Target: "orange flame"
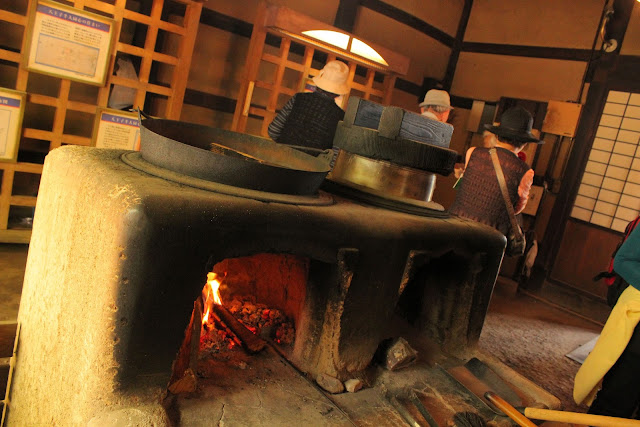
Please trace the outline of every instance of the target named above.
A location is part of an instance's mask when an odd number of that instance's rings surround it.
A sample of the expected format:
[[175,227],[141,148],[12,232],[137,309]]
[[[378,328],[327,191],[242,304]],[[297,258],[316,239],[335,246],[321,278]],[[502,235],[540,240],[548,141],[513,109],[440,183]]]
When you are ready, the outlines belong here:
[[207,323],[209,319],[211,309],[213,304],[217,304],[221,305],[222,303],[221,297],[219,292],[219,288],[221,284],[217,278],[217,274],[211,272],[207,274],[207,282],[203,290],[204,297],[205,313],[202,319],[202,323],[203,325]]

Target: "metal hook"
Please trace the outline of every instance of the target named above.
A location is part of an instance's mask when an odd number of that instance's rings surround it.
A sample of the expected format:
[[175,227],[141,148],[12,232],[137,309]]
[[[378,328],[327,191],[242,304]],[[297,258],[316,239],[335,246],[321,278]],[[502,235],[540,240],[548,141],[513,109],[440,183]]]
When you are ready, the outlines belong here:
[[615,51],[618,45],[617,40],[613,39],[605,39],[606,36],[607,26],[612,17],[615,13],[613,7],[609,5],[605,10],[603,16],[602,24],[600,28],[599,34],[601,39],[603,43],[602,48],[605,52],[609,53]]

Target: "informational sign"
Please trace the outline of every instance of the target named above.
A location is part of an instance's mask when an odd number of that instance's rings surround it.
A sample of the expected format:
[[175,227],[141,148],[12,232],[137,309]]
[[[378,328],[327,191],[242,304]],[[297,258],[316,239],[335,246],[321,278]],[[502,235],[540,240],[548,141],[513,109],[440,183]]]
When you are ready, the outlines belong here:
[[33,13],[30,17],[26,61],[26,68],[32,71],[53,75],[59,77],[101,86],[104,85],[111,52],[110,52],[114,30],[114,21],[105,17],[51,1],[39,0]]
[[93,145],[98,148],[104,148],[128,150],[139,150],[140,135],[138,113],[130,113],[116,110],[104,109],[99,109],[94,126],[94,132]]
[[542,128],[542,132],[565,136],[574,137],[575,135],[582,108],[581,104],[567,102],[553,101],[549,101]]
[[26,98],[26,93],[2,88],[0,88],[0,161],[4,161],[15,162],[17,158],[19,141],[21,132],[22,120],[24,113],[24,106]]

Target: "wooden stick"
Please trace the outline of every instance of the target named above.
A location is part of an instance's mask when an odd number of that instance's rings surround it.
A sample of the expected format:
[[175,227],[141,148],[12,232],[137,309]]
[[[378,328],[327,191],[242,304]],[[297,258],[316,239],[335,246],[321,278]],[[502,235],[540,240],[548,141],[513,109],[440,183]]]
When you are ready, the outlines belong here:
[[240,340],[244,349],[251,354],[259,352],[265,347],[266,342],[257,336],[236,319],[225,307],[219,304],[214,304],[213,309],[218,316],[225,324]]
[[497,408],[514,421],[522,427],[537,427],[534,423],[522,414],[514,407],[506,401],[494,393],[490,391],[484,394],[485,398],[493,404]]
[[526,407],[524,410],[524,415],[532,419],[587,425],[592,426],[615,427],[625,427],[640,426],[640,420],[637,420],[583,413],[568,412],[544,409]]
[[202,324],[202,305],[201,298],[196,298],[189,325],[185,333],[185,337],[173,365],[173,371],[168,388],[171,393],[176,394],[196,391],[197,379],[195,373],[197,369],[197,364],[199,349]]
[[240,340],[226,324],[222,322],[219,316],[213,311],[209,314],[214,321],[215,328],[219,328],[220,330],[224,330],[228,335],[229,339],[239,346],[242,346],[242,342]]

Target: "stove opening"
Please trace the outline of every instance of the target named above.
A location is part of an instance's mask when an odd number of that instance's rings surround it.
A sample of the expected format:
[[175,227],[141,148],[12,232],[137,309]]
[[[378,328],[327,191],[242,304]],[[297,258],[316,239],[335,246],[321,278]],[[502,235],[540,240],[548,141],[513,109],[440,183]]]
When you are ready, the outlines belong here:
[[305,301],[310,262],[306,257],[287,254],[262,253],[245,257],[226,259],[216,264],[203,280],[204,285],[201,295],[196,299],[190,321],[181,347],[173,366],[169,389],[174,394],[195,392],[199,378],[209,378],[216,369],[215,363],[219,362],[241,368],[246,368],[249,357],[263,350],[269,344],[282,354],[288,355],[292,353],[296,336],[296,326],[300,320]]
[[225,260],[215,265],[207,277],[207,283],[203,289],[202,297],[204,314],[203,327],[208,333],[215,325],[215,315],[221,311],[216,308],[222,306],[224,310],[230,313],[248,329],[265,340],[286,346],[292,346],[295,336],[295,324],[304,303],[306,286],[309,269],[309,261],[307,257],[285,254],[270,254],[265,253],[252,256]]

